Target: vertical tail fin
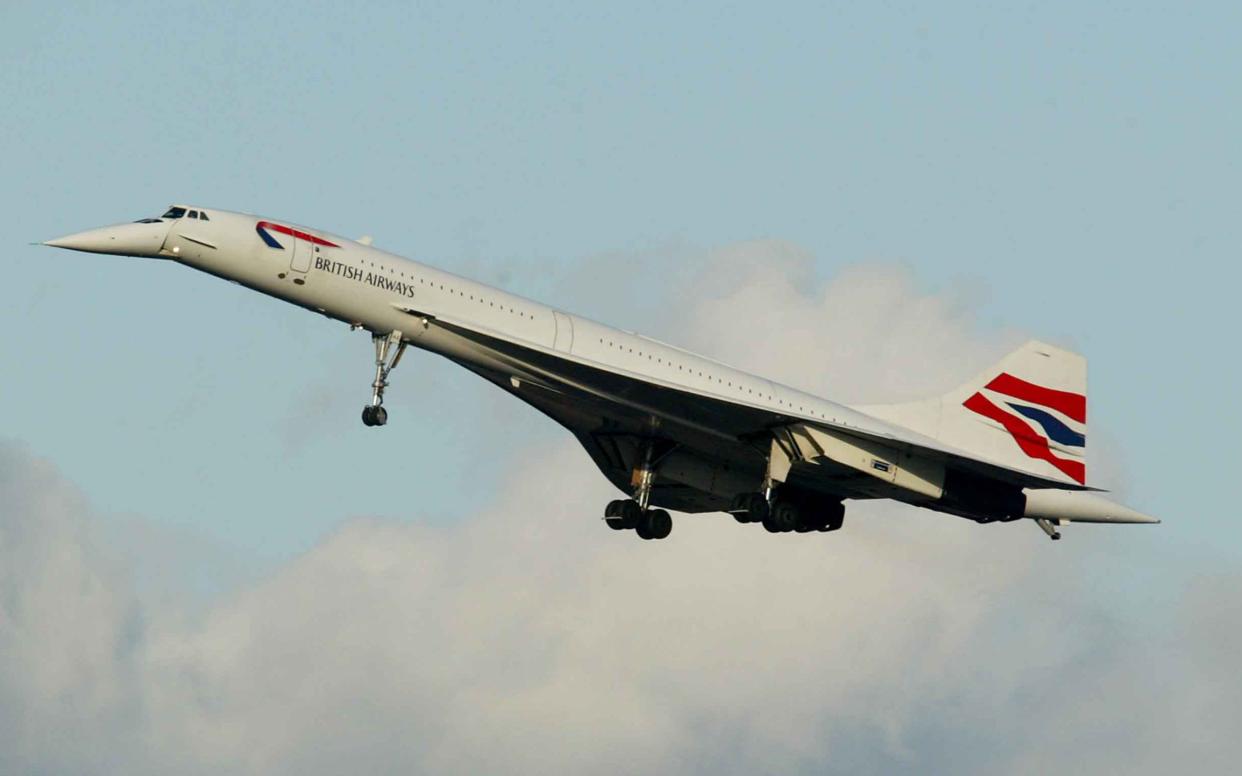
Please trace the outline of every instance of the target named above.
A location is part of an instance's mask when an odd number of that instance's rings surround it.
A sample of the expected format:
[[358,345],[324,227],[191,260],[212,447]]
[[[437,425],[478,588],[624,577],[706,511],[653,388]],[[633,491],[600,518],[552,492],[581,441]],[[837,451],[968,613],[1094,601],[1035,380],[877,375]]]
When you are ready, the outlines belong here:
[[1053,478],[1085,484],[1086,406],[1086,360],[1080,354],[1031,340],[964,385],[939,398],[906,404],[859,407],[861,411],[909,428],[999,464]]

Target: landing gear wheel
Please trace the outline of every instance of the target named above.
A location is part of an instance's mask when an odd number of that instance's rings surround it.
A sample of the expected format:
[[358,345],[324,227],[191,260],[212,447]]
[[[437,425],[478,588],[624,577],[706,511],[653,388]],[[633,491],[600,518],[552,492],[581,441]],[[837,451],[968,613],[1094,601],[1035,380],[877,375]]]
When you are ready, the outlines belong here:
[[367,427],[385,425],[387,421],[387,411],[381,406],[375,406],[367,405],[362,412],[362,421]]
[[608,526],[614,530],[625,530],[624,521],[619,517],[621,501],[615,500],[608,503],[604,511],[605,521]]
[[822,532],[829,532],[839,530],[843,525],[843,515],[831,519],[823,526],[817,529]]
[[800,514],[795,530],[799,533],[805,533],[824,530],[830,515],[823,512],[820,508],[816,507],[808,508],[804,505],[802,509],[799,510]]
[[605,520],[608,526],[615,530],[636,529],[641,521],[642,511],[637,503],[631,500],[616,500],[609,503],[605,510]]
[[799,522],[799,510],[796,505],[788,501],[778,501],[773,507],[770,513],[763,523],[766,530],[772,533],[780,533],[792,531],[796,528]]
[[665,538],[671,533],[672,527],[671,517],[667,511],[657,509],[647,511],[642,514],[636,525],[636,532],[643,540],[657,540]]
[[745,493],[738,496],[734,499],[732,512],[736,521],[740,523],[762,523],[769,514],[769,506],[766,498],[760,493]]
[[822,532],[829,532],[838,530],[843,527],[845,509],[843,504],[838,504],[831,512],[818,530]]
[[670,535],[672,528],[672,522],[671,517],[667,511],[663,510],[652,510],[646,513],[645,518],[651,538],[656,540],[663,539]]
[[622,500],[615,500],[608,503],[605,509],[605,521],[608,526],[614,530],[625,530],[635,527],[626,520],[626,502]]

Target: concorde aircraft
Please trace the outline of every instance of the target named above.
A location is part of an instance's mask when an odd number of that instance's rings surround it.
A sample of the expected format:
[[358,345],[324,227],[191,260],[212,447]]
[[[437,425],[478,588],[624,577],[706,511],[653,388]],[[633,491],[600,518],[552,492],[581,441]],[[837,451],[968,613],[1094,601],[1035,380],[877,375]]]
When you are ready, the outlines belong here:
[[86,252],[172,260],[370,332],[376,359],[370,399],[362,411],[362,423],[373,428],[388,423],[383,394],[408,345],[443,355],[538,409],[574,434],[608,480],[629,498],[608,503],[603,520],[614,530],[631,530],[643,539],[664,539],[673,527],[667,508],[686,513],[730,513],[739,523],[760,523],[768,532],[827,532],[842,528],[847,500],[890,499],[983,523],[1031,519],[1055,540],[1067,522],[1156,523],[1157,519],[1109,501],[1086,484],[1086,362],[1079,354],[1031,340],[974,379],[942,396],[905,404],[850,407],[823,399],[632,332],[625,332],[378,249],[366,238],[354,240],[290,222],[200,206],[175,205],[158,217],[71,234],[44,244]]

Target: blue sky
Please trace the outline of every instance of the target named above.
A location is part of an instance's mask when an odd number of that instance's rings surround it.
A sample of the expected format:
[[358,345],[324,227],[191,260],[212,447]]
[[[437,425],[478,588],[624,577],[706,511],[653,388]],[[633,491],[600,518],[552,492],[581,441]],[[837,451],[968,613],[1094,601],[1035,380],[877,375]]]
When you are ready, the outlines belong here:
[[[1090,358],[1091,439],[1100,440],[1128,504],[1166,519],[1159,529],[1119,530],[1098,545],[1110,574],[1157,598],[1210,564],[1236,568],[1241,538],[1225,488],[1237,463],[1236,353],[1242,97],[1237,5],[1063,4],[1000,8],[991,3],[703,6],[665,3],[597,9],[577,4],[114,4],[6,2],[0,10],[1,225],[5,243],[0,435],[31,455],[51,461],[109,527],[140,526],[127,541],[195,559],[171,570],[210,595],[276,571],[353,516],[460,525],[497,497],[513,462],[564,433],[461,370],[422,354],[403,363],[390,394],[393,423],[377,434],[356,418],[369,390],[370,346],[364,335],[178,266],[53,251],[30,243],[86,228],[158,214],[170,202],[190,202],[281,217],[351,236],[621,326],[682,343],[675,309],[694,300],[671,296],[714,251],[748,241],[778,241],[804,251],[818,285],[862,264],[902,267],[920,294],[958,300],[979,332],[1017,331],[1077,347]],[[760,328],[765,311],[745,311]]]

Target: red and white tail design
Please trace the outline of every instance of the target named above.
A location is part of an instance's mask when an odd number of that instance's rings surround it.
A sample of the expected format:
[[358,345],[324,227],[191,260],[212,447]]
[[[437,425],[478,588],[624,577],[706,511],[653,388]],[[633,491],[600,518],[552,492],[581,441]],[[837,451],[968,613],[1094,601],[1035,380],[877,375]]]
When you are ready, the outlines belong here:
[[1030,341],[966,384],[937,399],[906,404],[859,407],[861,411],[904,426],[995,463],[1048,477],[1086,484],[1085,460],[1086,428],[1086,361],[1081,355],[1037,341]]

